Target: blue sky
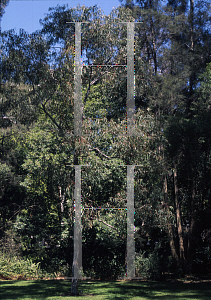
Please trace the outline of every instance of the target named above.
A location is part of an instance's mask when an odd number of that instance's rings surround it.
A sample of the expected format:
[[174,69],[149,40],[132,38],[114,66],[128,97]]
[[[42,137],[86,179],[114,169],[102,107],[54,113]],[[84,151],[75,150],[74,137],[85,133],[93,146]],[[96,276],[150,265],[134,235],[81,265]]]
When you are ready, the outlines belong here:
[[65,0],[67,1],[61,0],[20,0],[22,1],[14,0],[10,0],[9,5],[6,7],[5,12],[2,18],[1,27],[2,31],[11,29],[15,29],[16,33],[19,33],[19,29],[22,28],[30,34],[36,30],[41,29],[39,22],[39,20],[44,18],[46,13],[48,12],[48,8],[57,6],[57,4],[61,5],[66,4],[70,7],[76,7],[78,3],[79,5],[91,6],[97,4],[103,10],[105,15],[108,15],[111,11],[113,7],[117,7],[121,4],[119,0]]

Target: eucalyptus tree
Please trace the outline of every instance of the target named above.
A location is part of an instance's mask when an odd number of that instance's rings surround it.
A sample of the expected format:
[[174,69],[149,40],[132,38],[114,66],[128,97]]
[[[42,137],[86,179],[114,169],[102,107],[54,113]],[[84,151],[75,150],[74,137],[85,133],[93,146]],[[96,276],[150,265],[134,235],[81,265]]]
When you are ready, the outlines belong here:
[[174,2],[170,1],[168,2],[168,6],[172,8],[172,13],[174,16],[176,22],[174,27],[178,27],[180,26],[176,20],[179,18],[183,17],[185,21],[182,26],[180,32],[172,36],[172,43],[174,51],[175,59],[178,63],[182,60],[177,55],[181,50],[181,54],[186,53],[185,58],[186,59],[182,59],[183,63],[182,64],[186,66],[188,77],[186,81],[186,86],[184,86],[183,93],[185,97],[184,106],[187,114],[191,114],[190,108],[191,104],[194,100],[194,90],[195,90],[199,80],[199,75],[205,70],[206,64],[210,62],[210,45],[209,41],[210,31],[210,5],[209,1],[191,1],[178,1]]
[[201,236],[204,230],[211,227],[208,220],[206,226],[202,218],[206,219],[209,214],[210,206],[209,202],[210,197],[209,192],[209,176],[210,136],[209,132],[210,122],[210,111],[209,107],[210,95],[210,66],[208,65],[204,74],[200,76],[200,86],[195,92],[198,97],[198,101],[192,104],[191,109],[193,117],[190,119],[186,116],[173,116],[169,119],[169,123],[165,130],[165,134],[167,138],[168,142],[166,149],[166,156],[169,166],[172,170],[166,182],[166,199],[171,198],[175,200],[175,205],[177,212],[177,217],[178,235],[180,240],[179,247],[180,250],[176,256],[182,260],[185,271],[193,270],[195,256],[197,247],[203,247]]

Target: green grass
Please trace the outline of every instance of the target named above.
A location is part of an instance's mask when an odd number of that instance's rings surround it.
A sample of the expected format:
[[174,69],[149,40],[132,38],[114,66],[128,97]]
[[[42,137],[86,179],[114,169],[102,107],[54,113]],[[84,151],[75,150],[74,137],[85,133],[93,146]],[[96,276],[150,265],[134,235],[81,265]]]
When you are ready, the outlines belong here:
[[79,282],[79,291],[83,290],[82,296],[76,297],[67,296],[70,294],[71,282],[66,280],[31,280],[29,281],[0,281],[0,299],[6,300],[13,299],[25,299],[23,300],[40,299],[46,300],[55,299],[63,299],[67,300],[76,298],[80,300],[91,299],[118,299],[155,300],[153,299],[160,300],[166,299],[173,300],[179,299],[184,300],[192,300],[194,299],[207,300],[211,298],[211,286],[210,282],[203,282],[191,283],[177,282],[131,281],[112,281],[108,282],[94,281],[91,282],[87,281],[83,281]]

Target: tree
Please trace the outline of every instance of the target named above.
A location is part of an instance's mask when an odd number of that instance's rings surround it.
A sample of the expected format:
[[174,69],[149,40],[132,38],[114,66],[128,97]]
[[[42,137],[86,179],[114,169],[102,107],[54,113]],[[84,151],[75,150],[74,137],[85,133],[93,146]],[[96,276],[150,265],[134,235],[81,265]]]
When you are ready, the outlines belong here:
[[2,17],[5,11],[4,11],[6,6],[9,4],[9,0],[1,0],[0,3],[0,21]]

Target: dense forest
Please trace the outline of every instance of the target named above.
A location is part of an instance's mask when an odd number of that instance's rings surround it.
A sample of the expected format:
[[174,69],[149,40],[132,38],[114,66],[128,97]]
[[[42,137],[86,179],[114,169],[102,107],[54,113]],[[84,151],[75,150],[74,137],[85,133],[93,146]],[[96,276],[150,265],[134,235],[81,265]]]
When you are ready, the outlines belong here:
[[[72,276],[74,219],[74,195],[75,173],[72,165],[90,165],[81,167],[82,219],[82,256],[84,276],[103,279],[112,279],[125,274],[127,231],[127,165],[137,165],[134,170],[135,236],[135,264],[137,277],[159,279],[171,274],[178,277],[186,274],[207,275],[211,272],[211,7],[208,0],[141,0],[137,1],[124,1],[106,17],[98,6],[70,8],[64,5],[51,8],[45,18],[40,21],[43,29],[29,34],[22,29],[17,35],[13,29],[1,32],[0,91],[0,236],[1,256],[7,255],[38,264],[43,272]],[[135,74],[135,135],[126,136],[127,126],[127,26],[122,22],[135,22],[134,64]],[[83,113],[81,137],[74,135],[74,88],[75,24],[66,22],[82,22],[81,55],[83,63],[81,68]],[[110,67],[102,65],[115,65],[120,67]],[[0,257],[1,270],[4,263]]]

